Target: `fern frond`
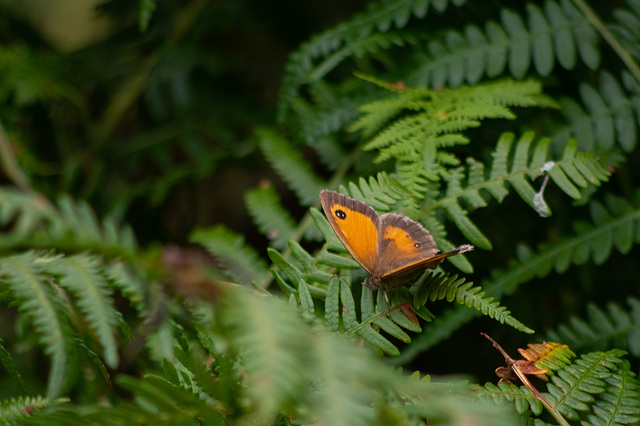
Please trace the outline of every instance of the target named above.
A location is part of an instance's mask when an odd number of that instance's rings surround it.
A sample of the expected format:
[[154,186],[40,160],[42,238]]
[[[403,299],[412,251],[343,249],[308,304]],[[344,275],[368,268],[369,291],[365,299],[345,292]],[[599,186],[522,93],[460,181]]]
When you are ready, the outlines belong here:
[[634,373],[630,371],[628,362],[622,358],[625,353],[619,350],[613,350],[606,352],[598,352],[586,354],[581,357],[574,363],[564,368],[551,378],[552,383],[547,384],[548,393],[544,393],[545,398],[568,419],[577,420],[581,418],[577,411],[590,411],[590,420],[603,424],[610,423],[626,424],[632,422],[637,422],[640,418],[640,407],[637,402],[637,398],[630,396],[637,392],[640,387]]
[[[575,141],[570,141],[566,146],[561,160],[549,162],[548,153],[549,139],[540,139],[531,149],[534,138],[533,132],[526,132],[517,142],[511,155],[514,135],[507,133],[501,136],[492,155],[493,162],[489,177],[485,178],[484,165],[472,159],[467,159],[468,177],[467,186],[463,187],[462,181],[465,177],[461,169],[453,169],[443,175],[447,188],[444,196],[428,204],[423,211],[428,212],[442,207],[464,235],[476,246],[491,249],[491,243],[469,219],[466,210],[459,204],[462,199],[475,208],[486,206],[485,194],[493,196],[497,201],[501,201],[508,193],[505,183],[509,183],[525,202],[541,214],[548,215],[548,209],[541,209],[540,202],[544,203],[541,192],[536,192],[529,181],[545,173],[568,195],[576,200],[582,197],[577,187],[584,188],[589,184],[598,185],[603,181],[607,180],[609,173],[592,153],[577,153]],[[528,153],[532,150],[531,159]]]
[[604,72],[599,75],[600,86],[596,89],[586,84],[582,84],[579,89],[581,99],[588,112],[585,112],[581,106],[572,100],[566,99],[562,101],[562,111],[569,123],[567,127],[560,130],[554,138],[559,139],[569,136],[577,139],[581,150],[603,152],[611,151],[616,143],[626,152],[630,152],[635,149],[637,141],[637,122],[634,111],[638,108],[639,103],[640,87],[630,74],[626,73],[622,74],[623,85],[629,93],[624,92],[619,81],[609,73]]
[[[398,96],[409,101],[404,108],[415,113],[394,121],[364,146],[365,150],[379,149],[380,153],[375,161],[382,161],[392,158],[407,162],[420,162],[424,167],[429,168],[429,163],[437,161],[435,157],[426,159],[424,154],[441,147],[468,143],[468,140],[460,135],[456,139],[451,136],[471,127],[477,127],[482,119],[491,118],[514,118],[509,106],[548,106],[549,102],[541,93],[541,84],[530,81],[524,82],[515,82],[507,80],[469,87],[463,87],[456,90],[446,89],[435,91],[426,91],[422,89],[406,89],[408,93],[417,90],[415,97],[405,94],[393,95],[391,100]],[[384,109],[398,110],[397,104],[379,101],[363,107],[364,115],[373,113],[377,117],[384,113]],[[373,133],[374,128],[363,128],[364,125],[377,125],[381,120],[365,117],[352,126],[353,130],[363,129],[366,133]],[[423,96],[416,100],[418,94]]]
[[53,100],[66,100],[77,107],[86,107],[78,90],[70,84],[64,73],[62,63],[58,62],[59,58],[33,55],[37,51],[27,49],[26,45],[20,44],[14,44],[3,49],[0,53],[0,69],[3,75],[3,89],[0,93],[0,98],[10,100],[21,107],[38,102],[47,102]]
[[[352,334],[356,334],[372,345],[391,355],[398,356],[399,350],[390,341],[377,332],[373,330],[367,322],[359,323],[357,319],[357,311],[354,299],[350,287],[345,280],[340,280],[340,298],[343,308],[341,317],[348,335]],[[365,306],[365,309],[373,310]],[[367,290],[363,290],[365,293]]]
[[145,312],[146,290],[146,285],[137,274],[136,275],[129,265],[119,260],[114,260],[104,265],[104,272],[111,282],[114,287],[119,289],[123,296],[127,298],[140,315]]
[[376,32],[361,38],[350,40],[341,48],[327,55],[313,68],[308,70],[307,77],[307,81],[314,82],[324,77],[348,57],[361,57],[365,55],[374,55],[382,50],[387,50],[392,46],[398,46],[402,47],[406,44],[416,44],[416,38],[412,34],[388,32],[380,33]]
[[[343,22],[338,26],[315,36],[291,55],[285,69],[280,95],[280,101],[278,107],[278,117],[280,121],[284,119],[292,103],[296,97],[302,85],[310,82],[312,75],[324,75],[348,56],[354,54],[358,54],[362,51],[355,48],[344,50],[342,55],[334,55],[333,60],[321,67],[322,73],[317,72],[314,60],[328,56],[343,49],[346,44],[366,38],[375,31],[384,40],[384,34],[393,26],[403,29],[411,15],[421,19],[425,17],[430,4],[430,0],[395,0],[383,3],[374,2],[369,3],[367,12],[357,14],[349,21]],[[440,13],[448,6],[449,0],[444,0],[433,5]],[[453,5],[460,6],[464,0],[455,0]],[[379,40],[376,45],[382,45]]]
[[100,223],[88,205],[83,202],[76,202],[65,196],[60,198],[56,207],[39,194],[21,192],[8,188],[1,188],[0,193],[0,224],[10,229],[2,240],[2,248],[39,247],[55,247],[67,250],[88,250],[112,256],[132,257],[137,249],[135,239],[130,228],[118,225],[113,219],[107,218]]
[[520,331],[528,333],[533,333],[533,331],[515,319],[506,308],[502,306],[491,297],[486,297],[484,292],[481,287],[476,286],[474,287],[472,282],[468,282],[463,278],[458,278],[457,274],[453,275],[440,272],[435,274],[430,274],[426,280],[419,285],[411,287],[414,292],[413,303],[415,307],[424,305],[427,300],[435,301],[445,299],[448,301],[455,301],[460,304],[468,307],[472,307],[491,318],[495,319],[501,323],[505,323]]
[[[403,414],[416,421],[422,418],[437,418],[455,422],[469,415],[483,423],[496,425],[509,424],[504,415],[473,404],[458,387],[411,379],[382,364],[361,346],[353,345],[319,329],[300,326],[305,323],[284,303],[276,299],[237,291],[220,312],[225,328],[222,336],[228,339],[232,351],[241,354],[240,360],[247,384],[245,395],[257,410],[251,418],[253,423],[258,419],[272,418],[278,406],[288,407],[292,398],[308,407],[308,411],[299,412],[296,418],[305,423],[319,422],[325,424],[375,424],[377,410],[382,409]],[[377,401],[382,387],[388,397],[383,401]]]
[[342,93],[333,93],[339,90],[329,87],[323,80],[311,84],[310,90],[312,97],[312,103],[299,98],[291,105],[297,116],[301,131],[301,137],[310,148],[317,152],[323,164],[332,171],[338,168],[346,159],[346,154],[336,139],[336,133],[345,126],[353,121],[358,115],[357,108],[359,104],[370,100],[371,96],[367,94],[363,95],[362,91]]
[[[590,260],[597,264],[603,263],[609,256],[613,247],[626,254],[634,244],[640,243],[640,234],[632,232],[640,225],[640,207],[635,207],[616,197],[608,196],[606,200],[606,209],[597,201],[591,201],[592,222],[599,225],[576,222],[574,226],[576,233],[573,237],[565,237],[551,245],[543,244],[538,247],[538,253],[533,253],[527,247],[520,247],[518,261],[513,262],[506,271],[494,271],[492,278],[481,284],[488,295],[499,301],[503,295],[511,294],[522,284],[536,277],[543,278],[554,270],[559,273],[563,272],[572,264],[581,265]],[[397,360],[398,363],[406,362],[433,345],[448,337],[457,329],[477,315],[474,311],[456,307],[450,309],[434,320],[432,325],[409,345]],[[640,199],[640,192],[636,198]]]
[[59,282],[60,286],[76,297],[78,306],[83,313],[91,329],[97,336],[104,349],[104,357],[107,364],[112,368],[116,367],[119,359],[115,334],[118,321],[117,314],[112,296],[112,292],[102,272],[98,258],[83,253],[69,257],[54,258],[48,271],[60,276]]
[[368,181],[363,178],[359,179],[357,185],[351,181],[348,186],[348,191],[341,187],[342,192],[350,194],[350,196],[366,203],[380,211],[388,211],[396,203],[404,198],[411,196],[409,192],[393,178],[383,172],[377,174],[375,178],[373,176],[369,177]]
[[48,278],[44,273],[44,265],[34,253],[26,253],[0,259],[0,282],[9,289],[15,297],[19,311],[25,314],[34,325],[39,341],[45,347],[44,352],[51,357],[51,369],[49,375],[47,397],[54,400],[60,393],[65,380],[68,359],[65,344],[71,334],[60,311],[63,304],[59,297],[48,282]]
[[547,331],[550,340],[562,341],[576,349],[599,349],[613,346],[622,349],[628,350],[635,356],[640,355],[640,300],[630,297],[626,300],[629,306],[627,310],[615,303],[607,303],[606,310],[593,304],[587,305],[585,320],[574,316],[570,318],[568,323],[559,325],[556,330]]
[[638,58],[640,54],[638,43],[640,36],[639,28],[640,18],[639,14],[640,6],[636,0],[629,0],[625,3],[629,6],[625,8],[614,9],[612,13],[614,20],[608,25],[611,32],[622,45],[625,51],[630,52],[631,56]]
[[191,235],[190,240],[200,244],[211,254],[220,260],[226,273],[230,275],[236,283],[248,284],[252,282],[260,282],[269,273],[265,263],[252,248],[246,245],[242,237],[225,228],[222,224],[211,228],[197,230]]
[[21,421],[27,420],[31,412],[54,404],[58,404],[63,402],[63,400],[54,401],[40,396],[36,396],[34,397],[19,397],[16,399],[6,400],[0,401],[0,423],[7,425],[20,424]]
[[[593,154],[576,152],[575,142],[568,142],[561,160],[549,161],[548,155],[549,139],[542,139],[532,145],[535,135],[531,132],[527,132],[514,144],[514,135],[509,133],[502,134],[492,155],[493,161],[489,176],[485,177],[484,165],[471,158],[467,159],[467,173],[461,168],[440,171],[446,185],[446,191],[440,198],[438,190],[429,191],[429,199],[421,210],[422,218],[442,250],[450,250],[455,246],[446,239],[446,231],[435,213],[442,209],[471,243],[482,248],[491,249],[491,243],[469,217],[466,209],[462,205],[462,200],[473,208],[486,207],[488,195],[501,202],[508,193],[507,182],[513,187],[523,200],[541,214],[548,215],[549,211],[542,197],[542,189],[537,193],[529,181],[547,172],[552,179],[565,193],[574,198],[580,198],[581,194],[577,187],[584,188],[589,184],[597,185],[608,178],[609,173]],[[467,271],[471,269],[462,257],[449,259],[461,270]],[[466,178],[466,185],[462,182]]]
[[483,386],[475,385],[472,388],[476,396],[481,400],[493,403],[500,403],[506,401],[513,403],[517,412],[521,414],[525,413],[529,411],[536,416],[541,414],[544,408],[542,402],[536,398],[531,390],[524,386],[519,386],[512,383],[508,384],[504,382],[500,382],[496,385],[490,382],[486,382]]
[[295,193],[302,204],[307,206],[311,206],[317,202],[317,195],[326,185],[315,175],[308,162],[305,161],[300,153],[292,148],[286,141],[268,130],[259,130],[258,132],[260,147],[263,153],[272,166]]
[[467,25],[463,32],[449,30],[442,38],[444,42],[433,40],[428,43],[424,56],[414,72],[406,81],[413,86],[440,88],[447,86],[457,87],[464,83],[476,84],[483,75],[493,77],[502,74],[507,66],[511,75],[518,79],[524,77],[533,65],[538,73],[543,76],[549,75],[553,69],[556,59],[564,69],[574,69],[576,62],[576,51],[587,66],[592,69],[596,68],[600,60],[597,46],[598,36],[588,20],[569,1],[547,1],[544,11],[531,4],[527,5],[525,17],[507,9],[501,9],[501,24],[489,20],[483,30],[474,25]]
[[[11,354],[7,350],[4,345],[3,339],[0,338],[0,363],[5,369],[13,378],[20,389],[22,393],[26,394],[27,392],[24,381],[22,377],[16,367]],[[1,414],[0,417],[1,420]]]
[[543,406],[570,420],[579,420],[585,416],[579,416],[578,411],[585,412],[590,424],[627,424],[637,422],[640,418],[640,406],[637,400],[637,392],[640,387],[634,373],[630,371],[628,362],[623,357],[625,353],[619,350],[613,350],[606,352],[597,352],[586,354],[575,361],[559,369],[547,385],[548,392],[543,393],[544,401],[535,397],[529,388],[501,382],[497,386],[490,383],[474,387],[477,397],[495,402],[506,401],[514,402],[516,410],[521,414],[530,410],[536,416],[541,414]]
[[[298,346],[303,342],[316,340],[309,339],[290,310],[280,306],[276,301],[269,298],[246,297],[238,292],[236,302],[239,308],[229,313],[236,323],[235,330],[230,336],[235,347],[244,348],[243,364],[250,377],[251,386],[247,387],[247,394],[257,405],[257,418],[265,420],[271,418],[286,401],[297,397],[297,391],[302,385],[306,375],[298,374],[303,371],[317,371],[307,369],[306,364],[317,357],[319,362],[329,363],[337,360],[335,352],[321,361],[315,351],[320,349],[314,345],[301,352],[302,346]],[[342,404],[354,398],[340,393],[345,399]],[[282,350],[293,344],[297,350]],[[320,372],[329,374],[329,378],[336,373],[324,371],[321,367]],[[341,362],[350,362],[344,358]]]
[[265,187],[255,188],[249,191],[245,195],[245,204],[255,223],[259,226],[260,230],[270,241],[273,247],[279,249],[283,249],[294,235],[296,230],[296,226],[293,219],[285,209],[281,205],[278,195],[272,186],[263,186]]
[[[283,292],[288,295],[297,292],[298,284],[302,281],[313,278],[313,281],[324,283],[328,281],[331,275],[326,272],[319,269],[316,263],[304,249],[298,245],[294,246],[297,253],[294,257],[298,258],[305,257],[301,263],[294,260],[286,260],[280,253],[273,249],[268,248],[268,254],[273,263],[289,280],[290,284],[286,283],[275,269],[270,270],[276,281]],[[325,293],[322,285],[318,286],[313,285],[309,289],[312,295],[318,297],[323,297]]]

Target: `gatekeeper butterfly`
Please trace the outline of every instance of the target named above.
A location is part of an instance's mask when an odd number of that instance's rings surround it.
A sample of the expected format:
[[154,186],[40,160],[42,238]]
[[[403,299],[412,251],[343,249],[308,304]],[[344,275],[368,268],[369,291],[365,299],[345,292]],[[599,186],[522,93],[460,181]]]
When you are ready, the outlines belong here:
[[453,250],[439,254],[439,250],[431,234],[419,223],[405,216],[389,213],[378,215],[373,208],[366,204],[330,190],[324,190],[319,194],[323,209],[335,233],[352,256],[371,276],[363,283],[372,290],[381,289],[386,292],[416,277],[426,269],[435,269],[445,258],[473,250],[474,246],[468,244],[462,245]]

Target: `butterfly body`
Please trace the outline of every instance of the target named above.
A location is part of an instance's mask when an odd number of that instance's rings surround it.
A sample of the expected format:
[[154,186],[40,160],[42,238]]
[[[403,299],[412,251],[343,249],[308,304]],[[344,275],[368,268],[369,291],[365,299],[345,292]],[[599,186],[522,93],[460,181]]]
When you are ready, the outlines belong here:
[[387,291],[417,277],[426,269],[435,269],[446,257],[472,250],[473,246],[463,245],[449,252],[441,254],[431,234],[419,223],[405,216],[392,213],[378,215],[373,208],[362,202],[355,200],[333,191],[323,190],[320,194],[321,204],[332,228],[345,247],[354,258],[371,276],[363,283],[371,289],[380,289]]

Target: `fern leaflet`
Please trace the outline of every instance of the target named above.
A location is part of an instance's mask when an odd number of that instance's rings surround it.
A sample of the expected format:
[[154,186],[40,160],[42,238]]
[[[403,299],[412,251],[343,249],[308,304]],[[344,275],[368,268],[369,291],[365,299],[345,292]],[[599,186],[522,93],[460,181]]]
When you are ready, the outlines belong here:
[[[355,15],[351,20],[325,32],[317,35],[302,45],[300,49],[291,55],[285,68],[278,109],[278,115],[280,122],[284,119],[292,103],[300,90],[300,86],[309,82],[312,75],[325,75],[329,70],[330,66],[334,67],[349,54],[359,54],[362,50],[353,48],[342,51],[343,55],[336,55],[333,60],[322,67],[322,74],[315,70],[314,60],[340,50],[347,44],[365,38],[377,30],[380,38],[384,39],[381,33],[387,32],[392,25],[403,29],[411,15],[421,19],[426,16],[430,0],[395,0],[383,3],[375,2],[369,3],[367,12]],[[436,8],[441,12],[448,6],[449,0],[438,2]],[[392,44],[393,37],[388,41],[379,41],[374,45]],[[460,6],[465,0],[454,0],[454,4]]]
[[223,263],[224,270],[238,283],[248,284],[252,282],[260,282],[268,273],[266,265],[259,257],[252,248],[246,245],[243,238],[222,226],[222,224],[208,229],[201,229],[194,232],[191,237],[191,242],[196,242],[204,246],[208,252],[220,259]]
[[635,356],[640,355],[640,302],[637,298],[629,297],[627,301],[629,307],[626,311],[619,305],[612,303],[607,304],[606,310],[593,304],[587,305],[585,320],[575,317],[570,318],[568,324],[560,324],[556,330],[547,332],[550,339],[564,342],[576,349],[586,348],[597,349],[613,345],[618,348],[627,349]]
[[294,220],[282,206],[276,192],[272,186],[266,186],[248,191],[245,195],[245,202],[250,213],[254,220],[258,225],[262,233],[270,239],[272,246],[278,249],[283,249],[294,235],[296,230]]
[[115,337],[115,331],[118,321],[112,297],[112,292],[101,271],[98,259],[84,254],[74,256],[63,258],[58,258],[53,261],[50,271],[60,276],[59,282],[61,286],[77,297],[79,309],[83,312],[88,323],[99,339],[104,349],[105,362],[112,368],[116,367],[119,359]]
[[131,257],[137,249],[135,239],[130,228],[118,226],[113,219],[106,219],[100,224],[93,212],[86,203],[73,201],[68,197],[61,197],[56,207],[41,195],[34,193],[25,193],[6,188],[0,190],[0,224],[12,228],[3,239],[2,247],[6,249],[25,247],[56,247],[68,250],[90,250],[113,256]]
[[457,87],[465,82],[475,85],[483,75],[494,77],[502,74],[507,67],[511,75],[518,79],[523,78],[533,65],[538,73],[543,76],[549,75],[553,69],[556,60],[564,69],[573,69],[576,64],[576,52],[587,66],[592,69],[596,68],[600,60],[597,46],[598,36],[587,19],[568,1],[562,0],[559,5],[557,1],[547,1],[543,10],[532,4],[527,5],[526,16],[521,16],[508,9],[502,9],[500,24],[489,20],[483,30],[474,25],[467,25],[463,32],[448,30],[442,38],[444,43],[437,40],[430,41],[426,47],[427,54],[420,58],[420,65],[406,80],[412,86],[439,88],[447,86]]
[[32,322],[39,337],[39,341],[45,346],[45,353],[51,357],[52,362],[49,376],[47,397],[52,400],[59,395],[65,380],[68,358],[65,344],[69,343],[67,338],[71,333],[66,330],[67,326],[62,317],[61,307],[64,305],[49,283],[44,271],[44,265],[34,253],[26,253],[0,259],[0,273],[1,283],[13,293],[19,304],[19,310],[29,317]]
[[272,166],[294,191],[303,205],[311,206],[317,202],[317,195],[326,185],[316,176],[307,162],[305,162],[301,154],[293,149],[286,141],[271,132],[266,130],[257,132],[260,139],[260,147],[265,156]]

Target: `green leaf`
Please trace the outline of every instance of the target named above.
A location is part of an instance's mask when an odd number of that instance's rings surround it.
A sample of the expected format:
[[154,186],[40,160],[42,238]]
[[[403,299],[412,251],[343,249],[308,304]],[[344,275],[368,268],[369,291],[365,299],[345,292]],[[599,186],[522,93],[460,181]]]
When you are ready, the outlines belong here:
[[272,186],[263,186],[265,187],[255,188],[249,191],[245,195],[245,202],[249,212],[263,234],[270,240],[271,244],[274,248],[281,249],[286,247],[289,240],[293,238],[296,231],[296,226],[293,219],[280,203],[279,197]]
[[267,276],[268,270],[265,263],[250,246],[245,245],[244,238],[227,229],[222,225],[218,225],[211,228],[205,229],[199,229],[193,232],[189,241],[203,245],[208,252],[213,255],[221,261],[226,272],[238,283],[248,284],[253,281],[258,283]]
[[309,292],[309,289],[305,281],[301,279],[298,284],[298,293],[301,307],[303,313],[308,315],[312,317],[315,316],[315,313],[313,301]]
[[48,399],[54,399],[61,393],[67,374],[67,354],[65,345],[68,341],[65,337],[70,335],[60,312],[63,303],[53,290],[46,277],[43,273],[44,265],[34,253],[25,253],[0,259],[0,270],[2,281],[8,285],[18,304],[19,311],[28,317],[33,324],[39,340],[45,347],[45,353],[51,357],[51,368],[49,374],[47,394]]
[[301,154],[292,147],[283,139],[279,137],[270,131],[263,129],[256,132],[259,138],[260,148],[272,166],[295,192],[298,198],[303,205],[311,206],[316,203],[319,192],[327,186],[315,175],[308,162],[305,161]]
[[85,254],[80,254],[69,257],[58,258],[53,262],[51,270],[60,276],[59,284],[76,297],[78,305],[92,330],[97,336],[104,349],[105,362],[112,368],[116,368],[119,360],[117,345],[115,338],[115,330],[118,322],[111,289],[102,273],[98,259]]

